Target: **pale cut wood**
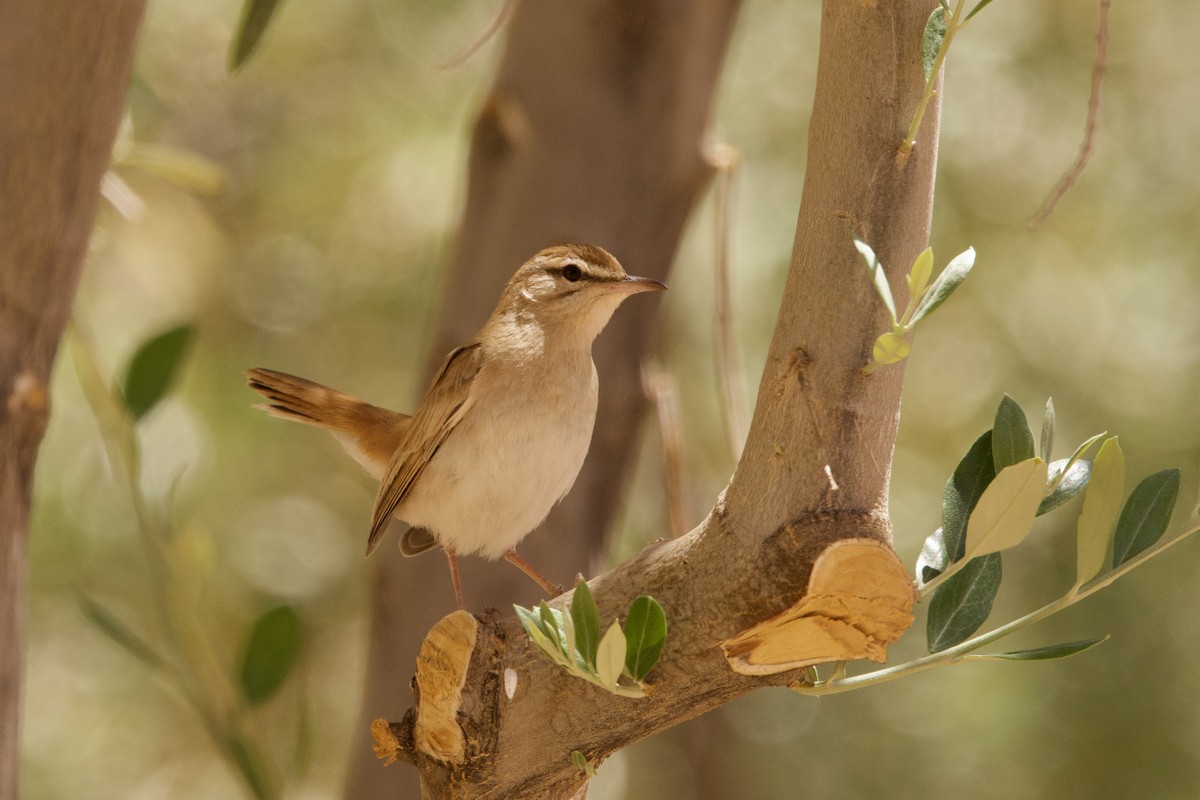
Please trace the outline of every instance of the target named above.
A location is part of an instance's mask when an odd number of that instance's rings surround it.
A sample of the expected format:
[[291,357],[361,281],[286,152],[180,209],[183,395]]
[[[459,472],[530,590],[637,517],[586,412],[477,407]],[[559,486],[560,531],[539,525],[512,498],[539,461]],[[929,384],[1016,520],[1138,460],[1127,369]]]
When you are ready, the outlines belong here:
[[414,726],[414,746],[430,757],[451,764],[461,764],[465,756],[465,737],[457,722],[457,715],[461,707],[461,696],[478,631],[478,622],[467,611],[457,610],[438,622],[425,638],[418,656],[416,670],[417,690],[422,701],[416,708],[416,720]]
[[887,645],[897,640],[911,626],[916,592],[912,579],[889,545],[872,539],[846,539],[833,542],[815,561],[807,589],[798,602],[776,616],[759,623],[720,644],[732,669],[743,675],[768,675],[826,662],[866,659],[881,663],[886,660]]

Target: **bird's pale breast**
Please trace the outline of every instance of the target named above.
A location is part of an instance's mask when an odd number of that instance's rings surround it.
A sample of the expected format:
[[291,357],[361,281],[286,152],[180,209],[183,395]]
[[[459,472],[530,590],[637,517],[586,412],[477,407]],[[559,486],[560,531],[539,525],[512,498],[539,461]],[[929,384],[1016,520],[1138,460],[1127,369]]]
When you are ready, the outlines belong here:
[[548,359],[534,358],[516,367],[509,362],[501,369],[486,361],[472,386],[473,403],[468,413],[442,445],[394,516],[430,530],[442,544],[455,548],[461,554],[477,553],[491,559],[500,558],[543,520],[556,502],[571,488],[586,456],[595,420],[597,400],[597,376],[589,350],[553,359],[555,372],[552,380],[543,366]]

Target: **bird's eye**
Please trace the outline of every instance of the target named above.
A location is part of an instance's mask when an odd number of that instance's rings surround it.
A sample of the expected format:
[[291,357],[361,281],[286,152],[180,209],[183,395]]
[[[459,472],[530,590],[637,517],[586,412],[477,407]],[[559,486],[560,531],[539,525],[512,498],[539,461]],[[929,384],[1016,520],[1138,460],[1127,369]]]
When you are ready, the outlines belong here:
[[562,276],[569,282],[578,282],[582,277],[582,269],[578,264],[572,263],[567,263],[562,269]]

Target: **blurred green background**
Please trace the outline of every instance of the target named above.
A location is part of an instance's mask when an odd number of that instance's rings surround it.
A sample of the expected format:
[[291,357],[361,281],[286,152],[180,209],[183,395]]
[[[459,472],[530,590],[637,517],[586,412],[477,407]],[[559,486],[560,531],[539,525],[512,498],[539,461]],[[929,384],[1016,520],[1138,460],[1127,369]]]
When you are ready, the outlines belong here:
[[[167,147],[205,159],[224,174],[220,190],[206,192],[207,173],[189,168],[183,180],[130,162],[115,169],[137,197],[103,209],[75,315],[115,374],[144,339],[177,322],[193,321],[199,331],[175,392],[140,425],[145,490],[169,511],[199,624],[214,633],[231,673],[253,619],[280,602],[299,608],[306,637],[299,668],[279,694],[248,718],[289,776],[289,798],[338,797],[359,705],[368,570],[359,553],[373,487],[326,437],[254,413],[239,370],[258,364],[294,371],[394,408],[411,408],[422,383],[432,319],[464,192],[467,137],[503,44],[494,40],[457,70],[438,69],[492,20],[497,3],[294,0],[283,7],[256,58],[234,77],[224,69],[239,3],[158,0],[149,9],[130,98],[129,153]],[[1192,510],[1200,468],[1200,280],[1197,275],[1200,142],[1200,6],[1188,0],[1114,5],[1101,126],[1092,163],[1051,219],[1034,232],[1025,223],[1076,154],[1086,113],[1097,11],[1094,0],[1001,0],[979,16],[955,45],[946,79],[933,240],[938,267],[969,244],[981,254],[971,280],[921,330],[911,358],[891,490],[897,550],[909,565],[939,518],[942,487],[959,456],[988,425],[1003,391],[1015,396],[1036,423],[1047,394],[1058,406],[1060,452],[1101,429],[1120,434],[1133,480],[1171,465],[1185,468],[1177,521]],[[602,765],[592,798],[821,798],[1200,797],[1199,546],[1187,542],[1091,600],[1008,643],[1017,648],[1112,633],[1105,645],[1063,663],[956,666],[873,689],[816,700],[774,689],[723,707],[706,723],[638,744]],[[37,473],[24,738],[25,797],[222,798],[243,796],[243,787],[174,690],[95,631],[78,609],[77,590],[101,601],[135,629],[152,631],[151,587],[131,508],[107,466],[97,426],[65,351],[56,370],[54,415]],[[744,156],[736,187],[734,303],[747,397],[753,398],[789,256],[803,175],[820,12],[818,2],[745,2],[717,97],[715,132]],[[712,342],[712,195],[698,207],[672,275],[661,358],[681,386],[690,524],[703,517],[732,470],[719,422]],[[993,620],[1008,620],[1058,595],[1073,579],[1073,514],[1044,519],[1030,543],[1005,559],[1005,582]],[[650,425],[613,558],[630,553],[665,530],[661,461]],[[892,661],[922,650],[921,619]]]

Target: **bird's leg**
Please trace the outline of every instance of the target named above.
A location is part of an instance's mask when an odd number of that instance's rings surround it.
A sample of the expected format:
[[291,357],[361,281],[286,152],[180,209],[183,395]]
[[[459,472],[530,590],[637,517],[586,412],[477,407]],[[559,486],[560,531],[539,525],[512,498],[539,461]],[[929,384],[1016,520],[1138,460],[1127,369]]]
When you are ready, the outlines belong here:
[[547,578],[539,572],[527,561],[519,555],[513,548],[505,553],[505,559],[520,569],[543,589],[551,598],[561,595],[564,591],[563,587]]
[[464,608],[464,604],[459,575],[456,552],[453,548],[445,547],[444,550],[448,560],[457,606],[460,611]]

